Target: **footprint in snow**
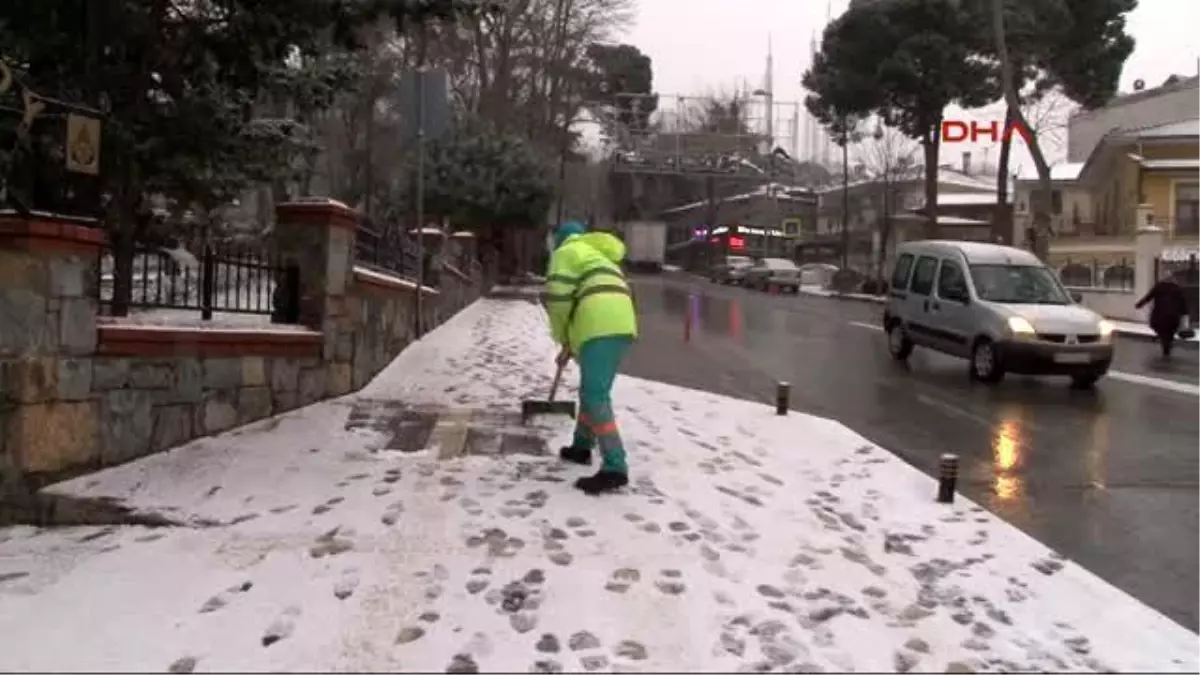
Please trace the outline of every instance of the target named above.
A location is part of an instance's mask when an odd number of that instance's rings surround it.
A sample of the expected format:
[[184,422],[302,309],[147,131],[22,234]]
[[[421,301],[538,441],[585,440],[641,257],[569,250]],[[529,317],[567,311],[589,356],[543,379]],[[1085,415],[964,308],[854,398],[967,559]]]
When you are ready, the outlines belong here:
[[356,590],[360,582],[358,570],[354,568],[349,568],[343,572],[341,577],[335,583],[333,587],[333,593],[336,598],[340,600],[344,600],[350,597]]
[[[568,639],[568,648],[573,652],[594,652],[602,648],[602,644],[598,637],[589,631],[581,630],[571,635]],[[611,663],[607,655],[594,653],[579,654],[579,661],[581,668],[589,673],[608,668]]]
[[686,590],[686,585],[682,579],[683,575],[681,571],[676,569],[665,569],[660,572],[660,578],[655,581],[655,587],[662,593],[666,595],[677,596],[683,594]]
[[490,585],[492,571],[490,567],[484,566],[476,568],[471,572],[465,585],[465,588],[468,594],[475,595],[483,591]]
[[179,658],[168,666],[168,673],[179,675],[180,674],[186,674],[194,672],[196,666],[198,661],[196,657],[188,656]]
[[268,647],[288,637],[294,632],[295,626],[295,622],[301,614],[300,608],[295,606],[290,606],[283,611],[278,617],[269,624],[261,640],[263,646]]
[[621,568],[614,571],[610,576],[610,578],[605,587],[607,591],[624,594],[632,585],[638,583],[641,579],[641,575],[640,571],[634,568]]
[[212,613],[226,606],[230,600],[231,596],[247,592],[252,588],[253,584],[249,580],[232,586],[224,591],[209,598],[202,606],[199,611],[201,613]]

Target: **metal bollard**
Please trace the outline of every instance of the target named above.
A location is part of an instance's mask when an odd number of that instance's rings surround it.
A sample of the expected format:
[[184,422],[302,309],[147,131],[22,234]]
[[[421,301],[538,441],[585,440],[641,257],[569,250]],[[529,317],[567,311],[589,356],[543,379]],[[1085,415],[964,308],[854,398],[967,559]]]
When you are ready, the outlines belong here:
[[776,414],[782,416],[787,415],[789,407],[790,388],[790,384],[786,382],[778,382],[776,393]]
[[958,455],[948,453],[941,456],[939,464],[939,480],[938,487],[937,502],[947,504],[953,503],[955,494],[958,469]]

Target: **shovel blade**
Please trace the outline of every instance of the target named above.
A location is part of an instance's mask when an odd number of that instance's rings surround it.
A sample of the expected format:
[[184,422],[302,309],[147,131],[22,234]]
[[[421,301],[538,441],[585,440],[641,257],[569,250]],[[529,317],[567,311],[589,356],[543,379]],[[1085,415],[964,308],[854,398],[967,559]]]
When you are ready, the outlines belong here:
[[576,414],[576,402],[570,401],[525,400],[521,404],[521,414],[523,420],[527,420],[531,417],[537,415],[551,415],[560,414],[575,418]]

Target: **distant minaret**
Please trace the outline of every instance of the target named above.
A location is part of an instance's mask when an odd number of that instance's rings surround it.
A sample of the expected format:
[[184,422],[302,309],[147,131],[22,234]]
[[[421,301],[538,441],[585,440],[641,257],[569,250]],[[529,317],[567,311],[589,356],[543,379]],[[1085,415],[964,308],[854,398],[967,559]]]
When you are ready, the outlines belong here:
[[[820,137],[820,130],[816,119],[805,109],[804,113],[805,125],[805,152],[807,160],[811,162],[818,162],[820,159],[819,149]],[[815,62],[815,57],[818,50],[815,30],[810,36],[810,69]]]
[[768,48],[765,77],[764,76],[765,132],[768,143],[768,153],[773,151],[775,147],[774,127],[775,115],[773,80],[773,54],[772,37],[768,33]]

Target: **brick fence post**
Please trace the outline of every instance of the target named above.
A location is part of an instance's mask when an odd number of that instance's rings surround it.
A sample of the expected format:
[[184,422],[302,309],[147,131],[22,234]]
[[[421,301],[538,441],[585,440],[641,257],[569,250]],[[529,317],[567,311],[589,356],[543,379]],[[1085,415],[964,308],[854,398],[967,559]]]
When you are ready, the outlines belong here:
[[356,233],[361,215],[347,206],[334,200],[305,200],[278,204],[276,208],[275,248],[283,265],[299,267],[298,323],[324,334],[322,367],[314,366],[300,373],[302,378],[322,379],[323,383],[314,382],[308,389],[323,390],[327,396],[338,396],[351,391],[354,330],[356,305],[347,298],[352,283]]
[[24,219],[12,213],[0,213],[0,498],[26,495],[24,478],[34,475],[51,475],[68,467],[98,463],[101,443],[100,402],[91,397],[92,358],[96,350],[99,258],[105,234],[91,221],[42,214]]

